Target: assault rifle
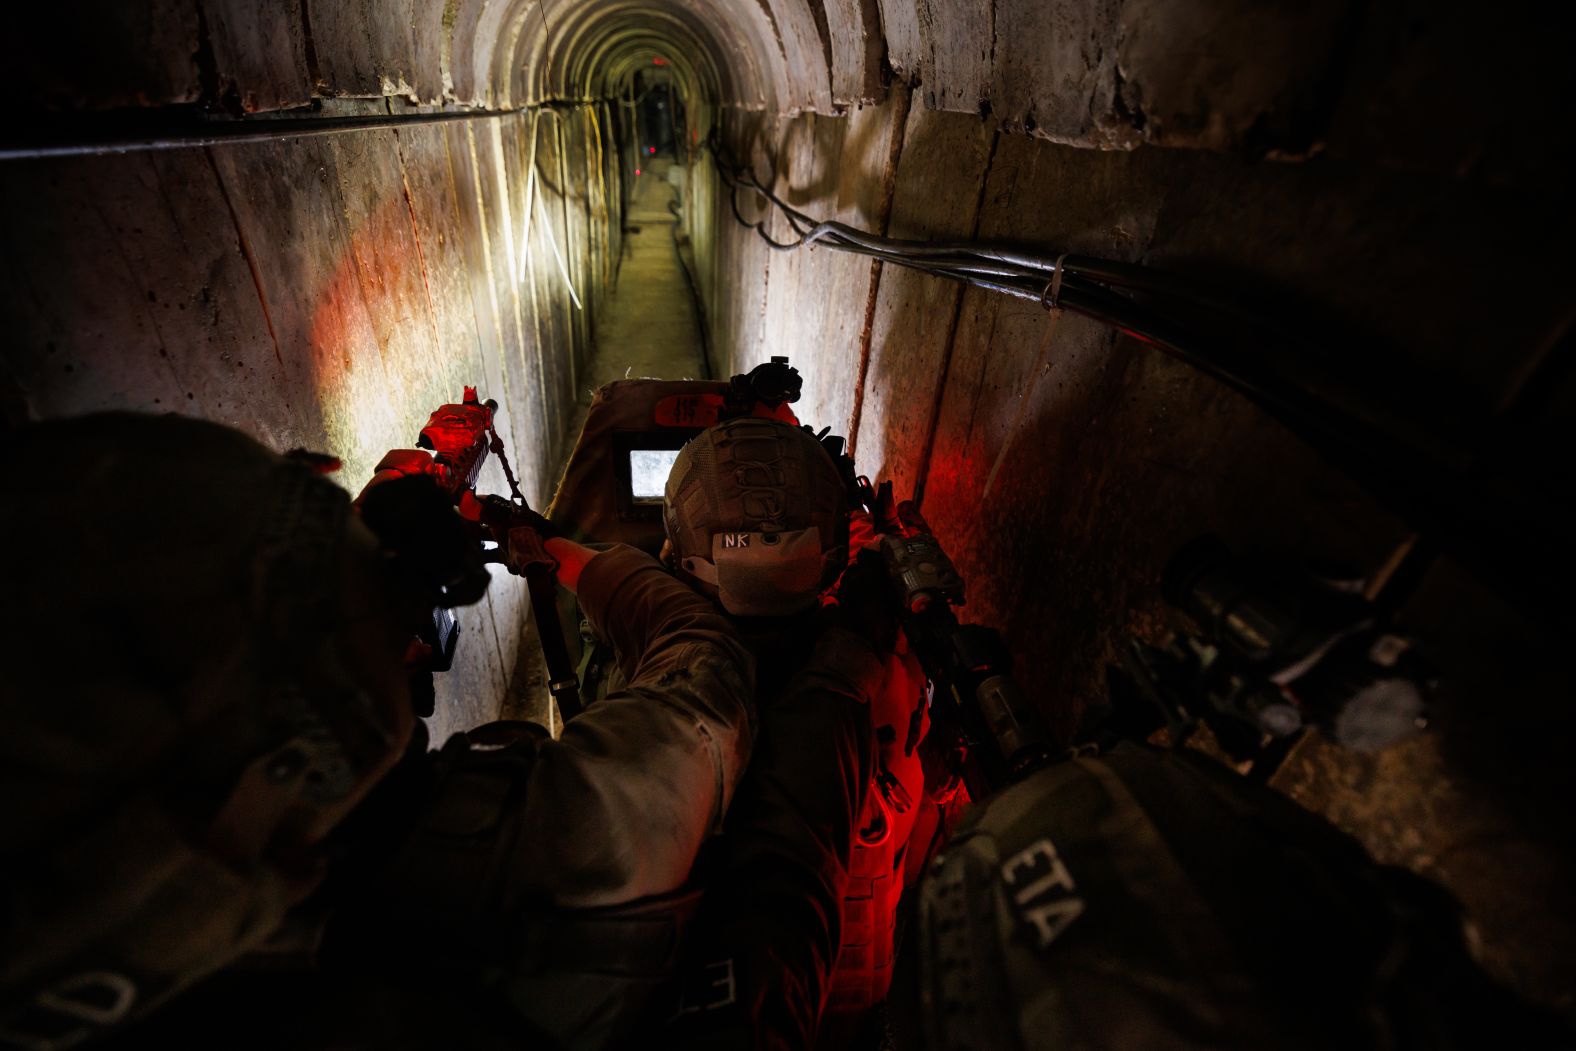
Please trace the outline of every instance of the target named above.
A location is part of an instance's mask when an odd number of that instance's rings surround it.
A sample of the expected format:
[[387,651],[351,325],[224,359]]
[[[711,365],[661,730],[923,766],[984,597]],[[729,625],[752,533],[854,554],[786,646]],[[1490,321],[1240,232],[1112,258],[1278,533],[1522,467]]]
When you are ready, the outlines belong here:
[[[429,623],[424,623],[407,654],[407,667],[414,673],[450,670],[461,630],[452,608],[479,600],[487,585],[486,563],[505,564],[510,572],[524,577],[550,675],[550,689],[565,719],[580,711],[578,686],[558,622],[554,575],[556,563],[541,545],[546,521],[529,508],[521,492],[495,426],[496,400],[480,401],[475,387],[466,386],[460,403],[443,405],[433,412],[415,442],[417,448],[390,450],[378,464],[373,477],[356,501],[379,536],[408,539],[394,544],[397,553],[403,548],[411,559],[431,560],[433,527],[446,528],[418,509],[432,488],[407,489],[400,485],[402,479],[429,478],[439,491],[462,535],[460,556],[439,572],[429,564],[412,571],[414,575],[439,581]],[[477,494],[476,483],[489,454],[496,455],[510,489],[510,497]],[[418,715],[431,715],[435,706],[430,675],[412,674],[414,701]]]
[[954,610],[965,602],[965,584],[951,559],[912,501],[895,502],[890,481],[876,488],[863,476],[855,477],[852,490],[859,506],[869,513],[879,538],[879,564],[898,611],[898,622],[932,685],[932,734],[959,749],[954,761],[972,798],[977,799],[1031,774],[1049,760],[1052,750],[1041,718],[1012,675],[1012,658],[999,632],[985,625],[959,623]]
[[[867,477],[858,474],[841,437],[829,435],[829,427],[816,435],[842,474],[853,511],[866,511],[879,538],[878,551],[861,554],[862,568],[883,578],[907,640],[932,686],[930,749],[942,740],[953,773],[960,773],[971,796],[978,799],[1034,771],[1049,758],[1049,745],[1039,716],[1012,676],[1011,658],[999,633],[988,626],[959,623],[953,610],[964,603],[964,583],[951,560],[912,501],[895,502],[890,481],[876,489]],[[776,356],[744,375],[732,376],[721,413],[723,418],[757,412],[760,405],[773,415],[800,398],[802,378],[786,357]]]

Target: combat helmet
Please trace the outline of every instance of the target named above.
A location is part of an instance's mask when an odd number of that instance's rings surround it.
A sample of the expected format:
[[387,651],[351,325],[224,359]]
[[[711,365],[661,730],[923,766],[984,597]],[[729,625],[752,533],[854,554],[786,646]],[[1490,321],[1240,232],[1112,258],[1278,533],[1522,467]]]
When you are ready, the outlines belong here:
[[279,456],[234,429],[192,419],[115,413],[29,426],[9,436],[4,453],[9,492],[0,520],[11,592],[0,616],[6,675],[0,690],[0,788],[9,802],[0,815],[0,1045],[68,1047],[135,1017],[260,943],[320,878],[314,848],[402,754],[415,726],[401,658],[408,637],[394,622],[385,551],[351,510],[348,496],[304,460]]
[[743,415],[713,425],[686,444],[675,461],[665,488],[664,522],[676,573],[736,616],[772,616],[792,614],[815,606],[819,593],[834,582],[846,566],[848,543],[848,499],[845,484],[830,454],[807,430],[778,420]]

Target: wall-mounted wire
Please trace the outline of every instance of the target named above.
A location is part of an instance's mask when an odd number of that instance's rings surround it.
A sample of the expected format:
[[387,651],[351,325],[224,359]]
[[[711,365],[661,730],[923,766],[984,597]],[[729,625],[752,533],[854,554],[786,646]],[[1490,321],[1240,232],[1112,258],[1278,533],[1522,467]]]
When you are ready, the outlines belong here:
[[[1461,448],[1449,434],[1411,429],[1391,414],[1329,393],[1329,384],[1311,385],[1285,368],[1282,361],[1305,362],[1312,354],[1277,354],[1272,351],[1301,343],[1279,326],[1249,312],[1222,291],[1179,275],[1139,264],[1061,252],[1040,254],[1006,246],[964,241],[934,242],[886,237],[839,222],[819,220],[790,205],[733,158],[715,133],[706,143],[719,176],[729,188],[735,218],[777,250],[822,247],[853,253],[1093,319],[1158,349],[1248,397],[1370,491],[1378,501],[1427,531],[1489,580],[1555,614],[1561,622],[1573,619],[1567,595],[1576,584],[1576,568],[1562,535],[1534,524],[1551,521],[1533,494],[1510,490],[1476,474],[1474,450]],[[778,241],[768,233],[766,216],[751,222],[739,210],[738,192],[748,189],[777,211],[796,238],[791,242]]]

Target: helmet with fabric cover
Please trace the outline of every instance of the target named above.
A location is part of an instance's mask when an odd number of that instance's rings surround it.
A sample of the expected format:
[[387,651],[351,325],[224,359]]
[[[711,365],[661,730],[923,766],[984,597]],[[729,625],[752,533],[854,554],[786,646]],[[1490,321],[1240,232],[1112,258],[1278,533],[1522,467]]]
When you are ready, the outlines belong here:
[[10,591],[3,613],[4,683],[0,688],[0,789],[8,801],[0,825],[0,1043],[64,1047],[135,1016],[259,943],[320,878],[311,850],[400,756],[415,727],[401,658],[409,631],[398,624],[378,541],[350,511],[348,495],[304,464],[271,452],[234,429],[190,419],[115,413],[34,425],[13,434],[4,454],[10,492],[0,518]]
[[665,487],[664,522],[677,573],[737,616],[771,616],[793,614],[814,606],[820,592],[835,581],[846,565],[848,541],[847,493],[841,476],[828,451],[806,430],[779,421],[755,417],[740,417],[719,422],[690,441],[678,454]]

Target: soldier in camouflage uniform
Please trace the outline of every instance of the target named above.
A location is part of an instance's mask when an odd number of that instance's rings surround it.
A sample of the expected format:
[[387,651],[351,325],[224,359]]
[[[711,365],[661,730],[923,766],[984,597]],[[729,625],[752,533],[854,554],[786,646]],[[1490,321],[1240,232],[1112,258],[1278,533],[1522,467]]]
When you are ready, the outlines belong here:
[[[432,608],[434,580],[454,577],[465,553],[392,550],[351,509],[347,495],[300,461],[279,457],[227,427],[177,418],[113,414],[25,428],[7,444],[12,490],[2,518],[13,601],[6,604],[4,714],[0,958],[0,1046],[65,1047],[133,1023],[210,974],[292,935],[334,966],[283,990],[278,975],[239,982],[290,997],[279,1010],[232,1014],[238,984],[227,975],[132,1032],[136,1042],[197,1034],[234,1046],[330,1041],[335,1030],[379,1046],[514,1042],[522,1032],[580,1047],[609,1041],[669,972],[695,895],[688,886],[696,852],[721,822],[752,747],[754,663],[727,617],[644,555],[624,547],[598,553],[563,540],[548,541],[588,615],[614,644],[628,683],[551,740],[539,727],[496,726],[456,738],[429,757],[410,706],[402,659],[414,625]],[[301,940],[292,927],[303,912],[332,916]],[[432,547],[453,542],[436,523]]]

